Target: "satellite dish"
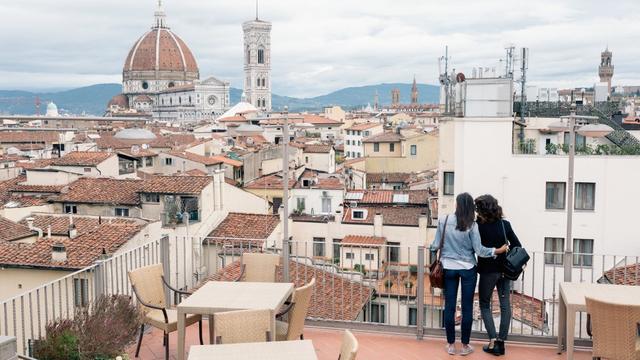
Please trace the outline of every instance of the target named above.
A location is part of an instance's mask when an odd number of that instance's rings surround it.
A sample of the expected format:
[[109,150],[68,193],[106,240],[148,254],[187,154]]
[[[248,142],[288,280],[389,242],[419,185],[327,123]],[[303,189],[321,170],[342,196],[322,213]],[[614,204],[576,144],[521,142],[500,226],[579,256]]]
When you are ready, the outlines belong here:
[[462,73],[458,73],[456,76],[456,82],[461,83],[465,81],[466,79],[465,75]]

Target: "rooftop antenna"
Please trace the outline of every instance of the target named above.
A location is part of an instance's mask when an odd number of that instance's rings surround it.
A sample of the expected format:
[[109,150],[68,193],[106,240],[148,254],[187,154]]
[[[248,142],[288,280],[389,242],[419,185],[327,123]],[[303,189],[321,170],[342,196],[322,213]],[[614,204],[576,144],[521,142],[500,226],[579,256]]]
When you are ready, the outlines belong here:
[[255,7],[256,13],[256,20],[259,20],[259,10],[258,12],[259,8],[258,5],[259,0],[256,0],[255,4],[257,5],[255,5],[256,9]]
[[444,72],[440,71],[440,75],[439,77],[440,83],[445,89],[445,114],[450,114],[450,95],[451,79],[448,72],[448,63],[449,59],[448,52],[448,44],[445,48],[445,56],[439,58],[439,65],[440,69],[443,61],[444,63]]
[[505,66],[505,77],[513,79],[514,71],[515,45],[513,44],[509,44],[505,46],[506,53]]

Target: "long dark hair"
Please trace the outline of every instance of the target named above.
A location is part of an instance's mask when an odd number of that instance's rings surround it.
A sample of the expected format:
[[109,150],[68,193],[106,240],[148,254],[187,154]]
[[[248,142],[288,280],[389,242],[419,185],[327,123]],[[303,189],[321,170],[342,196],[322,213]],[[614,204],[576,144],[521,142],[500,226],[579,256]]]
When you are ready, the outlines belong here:
[[475,199],[475,203],[476,209],[478,216],[478,222],[483,223],[493,223],[498,221],[503,218],[503,213],[502,209],[497,200],[492,195],[486,194],[479,197]]
[[473,224],[475,220],[475,205],[472,196],[468,193],[460,193],[456,198],[456,208],[455,215],[457,220],[457,224],[456,229],[460,231],[466,231],[470,229]]

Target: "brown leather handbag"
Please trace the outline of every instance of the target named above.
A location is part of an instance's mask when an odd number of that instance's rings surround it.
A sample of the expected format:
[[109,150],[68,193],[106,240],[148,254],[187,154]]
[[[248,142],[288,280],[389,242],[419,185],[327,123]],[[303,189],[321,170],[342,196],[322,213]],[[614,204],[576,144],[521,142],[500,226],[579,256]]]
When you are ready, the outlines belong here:
[[446,216],[444,224],[441,235],[441,239],[440,244],[437,250],[437,256],[436,260],[431,264],[429,268],[430,272],[429,276],[430,282],[432,288],[437,288],[444,289],[444,269],[442,263],[440,259],[442,250],[444,243],[446,230],[446,226],[448,221],[448,215]]

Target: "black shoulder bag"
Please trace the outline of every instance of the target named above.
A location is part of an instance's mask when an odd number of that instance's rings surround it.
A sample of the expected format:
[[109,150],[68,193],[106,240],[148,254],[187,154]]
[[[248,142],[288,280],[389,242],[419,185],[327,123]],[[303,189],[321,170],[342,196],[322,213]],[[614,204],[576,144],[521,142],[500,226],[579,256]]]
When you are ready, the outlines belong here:
[[[526,250],[522,247],[516,247],[509,250],[506,255],[504,261],[502,265],[503,275],[506,279],[513,280],[517,280],[524,270],[524,268],[530,259],[530,257]],[[506,231],[504,225],[504,221],[500,220],[503,231],[505,243],[510,246],[510,244],[507,238]]]

